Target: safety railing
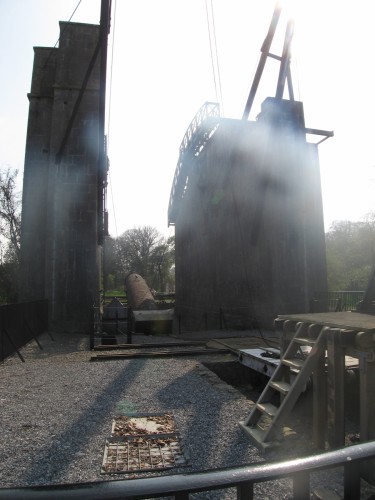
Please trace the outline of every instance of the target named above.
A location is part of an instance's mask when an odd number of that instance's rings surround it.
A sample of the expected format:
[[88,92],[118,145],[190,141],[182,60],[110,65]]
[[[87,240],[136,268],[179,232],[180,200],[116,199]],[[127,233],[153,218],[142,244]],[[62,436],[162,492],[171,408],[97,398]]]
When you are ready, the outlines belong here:
[[168,225],[175,224],[179,203],[183,197],[190,170],[191,162],[187,162],[187,155],[192,156],[198,156],[204,146],[216,129],[218,125],[220,114],[220,108],[218,103],[206,102],[197,112],[184,135],[179,150],[179,156],[172,185],[168,210]]
[[330,291],[326,292],[316,293],[311,302],[311,312],[357,311],[358,309],[358,305],[364,298],[365,291]]
[[368,468],[371,459],[375,459],[375,442],[367,442],[328,452],[282,462],[264,463],[247,466],[195,473],[179,474],[132,480],[100,481],[96,482],[0,489],[0,500],[41,500],[55,498],[60,500],[77,498],[81,500],[122,499],[141,499],[170,496],[178,500],[188,500],[191,493],[226,489],[235,487],[237,491],[237,498],[246,499],[254,499],[253,485],[268,481],[272,481],[284,478],[291,478],[293,482],[292,499],[301,500],[310,498],[310,473],[341,466],[343,467],[343,478],[344,500],[356,500],[360,498],[361,478],[361,465]]

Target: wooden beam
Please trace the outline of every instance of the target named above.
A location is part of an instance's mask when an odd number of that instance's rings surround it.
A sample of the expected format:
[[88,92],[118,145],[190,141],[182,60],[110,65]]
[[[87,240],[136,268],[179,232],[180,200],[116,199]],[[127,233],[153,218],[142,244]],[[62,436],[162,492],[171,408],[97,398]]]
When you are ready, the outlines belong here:
[[345,414],[344,397],[345,375],[345,348],[341,341],[341,330],[337,328],[332,328],[328,330],[327,339],[328,373],[328,443],[330,447],[335,448],[345,445]]

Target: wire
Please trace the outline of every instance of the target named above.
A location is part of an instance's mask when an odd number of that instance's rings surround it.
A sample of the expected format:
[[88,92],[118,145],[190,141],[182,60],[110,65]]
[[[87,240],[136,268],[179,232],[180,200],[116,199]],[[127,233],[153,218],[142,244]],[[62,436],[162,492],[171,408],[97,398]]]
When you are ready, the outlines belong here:
[[219,61],[218,54],[216,36],[216,31],[214,13],[213,4],[213,0],[211,0],[211,11],[213,26],[213,31],[215,48],[216,62],[218,74],[218,78],[220,95],[220,104],[222,109],[222,113],[224,116],[224,106],[222,93],[221,76]]
[[115,40],[116,18],[116,10],[117,4],[116,0],[114,2],[114,17],[112,35],[112,48],[111,53],[110,76],[109,90],[108,105],[108,112],[107,135],[107,144],[109,144],[110,134],[111,111],[112,95],[113,70],[114,52]]
[[[65,31],[67,27],[67,25],[66,24],[55,44],[51,49],[47,58],[44,64],[43,68],[45,68],[51,56],[52,52],[56,47]],[[82,1],[83,0],[79,0],[79,1],[72,14],[67,22],[68,23],[70,22],[78,8]]]
[[[206,11],[207,27],[209,40],[211,61],[215,91],[216,99],[220,104],[223,111],[223,102],[221,90],[221,86],[220,73],[218,61],[218,53],[216,43],[215,25],[214,21],[212,0],[210,4],[211,8],[212,27],[213,33],[214,43],[212,42],[211,33],[210,20],[208,6],[208,0],[205,0]],[[216,58],[214,59],[213,48],[213,44],[214,47]],[[216,80],[216,71],[218,75],[218,83]],[[215,69],[215,59],[216,59],[216,67]],[[217,91],[219,86],[219,92]]]
[[[112,35],[112,48],[111,52],[110,73],[109,89],[108,104],[108,110],[107,133],[107,138],[108,152],[109,150],[110,141],[111,119],[112,93],[113,75],[114,50],[115,42],[116,20],[116,12],[117,4],[116,0],[114,2],[114,15]],[[118,238],[118,234],[116,214],[114,198],[111,179],[110,170],[108,172],[110,190],[110,194],[112,205],[113,214],[115,229],[116,241]]]

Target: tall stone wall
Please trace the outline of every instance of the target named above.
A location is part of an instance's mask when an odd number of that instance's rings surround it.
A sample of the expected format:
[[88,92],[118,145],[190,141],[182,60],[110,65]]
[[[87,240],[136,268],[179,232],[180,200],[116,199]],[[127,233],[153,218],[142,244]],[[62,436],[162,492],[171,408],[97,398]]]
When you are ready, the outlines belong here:
[[191,159],[187,188],[180,204],[175,225],[176,251],[176,311],[181,317],[183,328],[194,330],[217,327],[221,324],[230,328],[270,327],[278,314],[307,312],[314,291],[326,290],[325,241],[317,146],[306,144],[302,103],[267,99],[263,105],[261,114],[256,122],[221,119],[218,128],[199,155]]
[[[49,299],[52,329],[70,332],[88,330],[91,307],[98,294],[99,286],[101,249],[98,243],[98,211],[99,101],[99,56],[95,64],[73,122],[69,124],[99,37],[99,26],[76,23],[61,22],[59,48],[35,48],[34,66],[31,86],[28,129],[27,134],[23,188],[21,242],[21,277],[20,296],[21,300]],[[66,137],[66,142],[60,160],[57,156]]]

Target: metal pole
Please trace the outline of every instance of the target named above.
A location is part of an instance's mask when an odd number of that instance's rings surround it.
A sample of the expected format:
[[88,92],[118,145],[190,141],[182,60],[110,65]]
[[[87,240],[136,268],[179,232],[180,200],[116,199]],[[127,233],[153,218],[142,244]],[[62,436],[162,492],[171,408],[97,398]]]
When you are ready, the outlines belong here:
[[132,343],[132,316],[131,307],[128,306],[127,311],[127,343],[130,344]]
[[101,245],[104,240],[104,209],[103,190],[105,189],[106,167],[106,150],[104,141],[105,129],[105,112],[106,90],[107,56],[108,35],[110,30],[110,22],[111,0],[101,0],[101,6],[100,29],[99,39],[100,53],[100,63],[99,118],[99,125],[98,129],[99,143],[98,178],[98,203],[97,207],[98,213],[98,241]]
[[243,114],[242,119],[247,120],[249,116],[251,109],[252,105],[254,101],[257,90],[265,65],[277,26],[281,12],[281,6],[279,2],[278,2],[275,7],[269,28],[267,35],[263,43],[261,50],[261,55],[248,98]]
[[[286,80],[290,71],[290,51],[294,30],[294,24],[293,20],[289,20],[287,24],[285,36],[284,40],[283,53],[282,55],[276,93],[276,98],[281,99],[283,98],[284,89]],[[288,85],[290,80],[291,85],[291,78],[288,78]]]

